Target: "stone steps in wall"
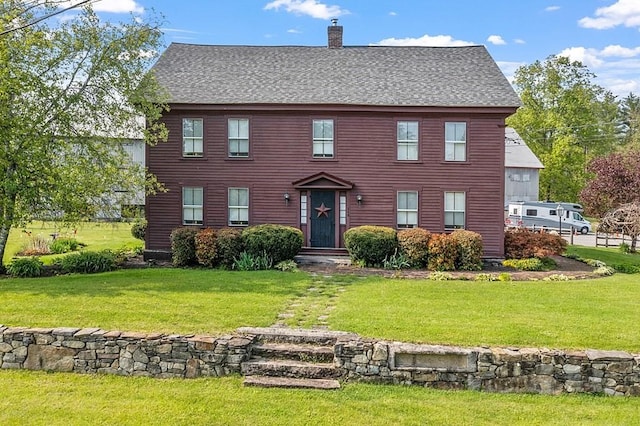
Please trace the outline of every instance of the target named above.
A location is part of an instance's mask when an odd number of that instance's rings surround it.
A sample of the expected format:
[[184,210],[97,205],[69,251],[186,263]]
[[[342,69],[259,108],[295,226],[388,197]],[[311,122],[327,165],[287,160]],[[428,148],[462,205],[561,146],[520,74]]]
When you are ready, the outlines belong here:
[[280,387],[289,388],[335,389],[341,388],[338,379],[344,372],[334,364],[334,345],[342,338],[350,338],[352,334],[340,332],[333,332],[325,330],[315,330],[293,329],[281,327],[270,327],[266,328],[242,328],[237,331],[254,337],[254,343],[251,348],[251,360],[241,363],[241,372],[245,377],[244,386]]
[[331,390],[340,389],[340,381],[333,379],[307,379],[283,377],[259,376],[246,376],[244,380],[244,386],[268,387],[287,388],[310,389]]
[[241,374],[248,376],[255,376],[253,375],[265,376],[299,378],[316,379],[322,379],[337,378],[342,375],[342,371],[335,367],[334,363],[315,363],[283,359],[254,359],[241,363]]
[[265,343],[257,344],[252,347],[252,356],[255,358],[288,359],[301,361],[318,362],[332,363],[334,358],[334,352],[333,347],[325,346],[318,346],[310,344]]

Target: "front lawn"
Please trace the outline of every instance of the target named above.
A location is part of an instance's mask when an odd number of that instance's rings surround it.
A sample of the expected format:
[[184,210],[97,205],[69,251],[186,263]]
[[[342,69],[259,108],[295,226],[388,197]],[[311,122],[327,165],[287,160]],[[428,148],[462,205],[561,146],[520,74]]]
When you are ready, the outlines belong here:
[[328,320],[332,329],[352,331],[366,336],[396,340],[473,346],[478,345],[531,347],[616,349],[640,352],[640,310],[637,305],[640,298],[640,281],[638,275],[617,274],[611,277],[588,280],[487,282],[465,281],[440,281],[370,278],[351,284],[338,298],[336,307]]
[[93,424],[214,425],[425,425],[626,425],[637,424],[640,419],[640,398],[617,398],[582,395],[547,396],[539,395],[495,394],[466,391],[443,391],[412,387],[354,384],[348,383],[340,391],[327,391],[244,388],[239,377],[185,380],[181,379],[164,380],[100,375],[86,375],[2,370],[0,374],[0,425],[40,424],[45,425]]
[[236,272],[212,270],[162,268],[125,270],[93,275],[74,275],[27,279],[0,279],[0,324],[33,327],[98,327],[108,330],[179,333],[189,334],[202,333],[217,335],[230,332],[241,326],[270,326],[289,300],[303,292],[310,282],[308,275],[301,273],[285,273],[277,271]]
[[580,246],[567,246],[567,254],[577,256],[583,259],[592,259],[599,260],[611,266],[622,266],[622,268],[628,269],[628,267],[635,268],[640,268],[640,253],[623,253],[617,248],[594,247]]

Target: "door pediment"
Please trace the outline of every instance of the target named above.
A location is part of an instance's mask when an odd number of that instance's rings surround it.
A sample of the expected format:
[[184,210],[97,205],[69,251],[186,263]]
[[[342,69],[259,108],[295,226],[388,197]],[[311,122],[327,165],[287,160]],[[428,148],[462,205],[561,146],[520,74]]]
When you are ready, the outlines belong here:
[[344,190],[349,190],[353,188],[354,184],[348,181],[324,172],[320,172],[305,178],[295,181],[292,183],[295,189],[304,190],[321,189]]

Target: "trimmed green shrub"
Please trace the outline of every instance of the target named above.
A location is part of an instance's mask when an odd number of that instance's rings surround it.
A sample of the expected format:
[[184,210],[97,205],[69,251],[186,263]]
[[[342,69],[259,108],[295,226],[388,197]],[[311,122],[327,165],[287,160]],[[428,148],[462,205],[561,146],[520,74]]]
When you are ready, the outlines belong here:
[[195,237],[199,231],[199,228],[187,227],[181,227],[173,230],[170,236],[172,253],[172,262],[175,267],[182,267],[197,264],[195,242]]
[[298,254],[303,245],[304,238],[301,230],[288,226],[273,224],[264,224],[248,227],[242,233],[242,241],[244,246],[244,250],[249,254],[257,257],[267,253],[274,263],[292,259]]
[[14,277],[25,278],[38,277],[42,275],[44,269],[43,264],[38,258],[34,257],[28,258],[22,258],[14,260],[7,268],[8,274]]
[[456,253],[455,266],[456,270],[476,271],[482,269],[482,261],[483,245],[481,235],[475,232],[459,229],[450,234],[450,238],[455,242],[457,254]]
[[216,234],[216,263],[224,267],[229,269],[233,268],[235,261],[240,255],[243,252],[242,233],[238,228],[220,228]]
[[147,223],[146,219],[136,219],[133,223],[131,229],[131,233],[134,238],[144,241],[145,239],[146,231],[147,227]]
[[63,273],[96,273],[105,272],[113,270],[117,267],[114,253],[108,250],[98,252],[88,251],[73,253],[63,257],[59,260],[59,264]]
[[425,229],[421,228],[403,229],[397,233],[398,246],[401,253],[405,256],[411,267],[418,268],[423,268],[427,266],[428,258],[428,245],[431,233]]
[[523,259],[535,257],[544,257],[552,255],[561,255],[566,249],[567,243],[561,236],[543,232],[534,232],[527,229],[514,229],[505,232],[505,257],[508,259]]
[[59,237],[54,240],[50,243],[50,247],[51,253],[56,254],[61,254],[70,252],[78,250],[84,244],[81,244],[74,238]]
[[196,260],[202,265],[209,267],[213,267],[217,264],[216,241],[216,234],[214,230],[210,228],[205,228],[198,232],[195,237]]
[[455,241],[449,234],[432,234],[429,242],[429,246],[428,269],[435,271],[446,271],[455,270],[455,262],[457,251]]
[[382,266],[385,258],[390,258],[394,253],[397,247],[397,232],[392,228],[380,226],[365,225],[348,229],[344,234],[345,246],[349,252],[352,261],[369,266]]

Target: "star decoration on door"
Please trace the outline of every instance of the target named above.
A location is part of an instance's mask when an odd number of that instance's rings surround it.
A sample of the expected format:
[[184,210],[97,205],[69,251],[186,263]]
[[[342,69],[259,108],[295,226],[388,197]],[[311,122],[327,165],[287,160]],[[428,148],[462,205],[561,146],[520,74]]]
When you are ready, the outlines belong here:
[[333,209],[326,207],[324,203],[322,203],[319,207],[313,208],[318,212],[317,217],[319,218],[324,215],[325,217],[329,218],[328,212],[329,212]]

